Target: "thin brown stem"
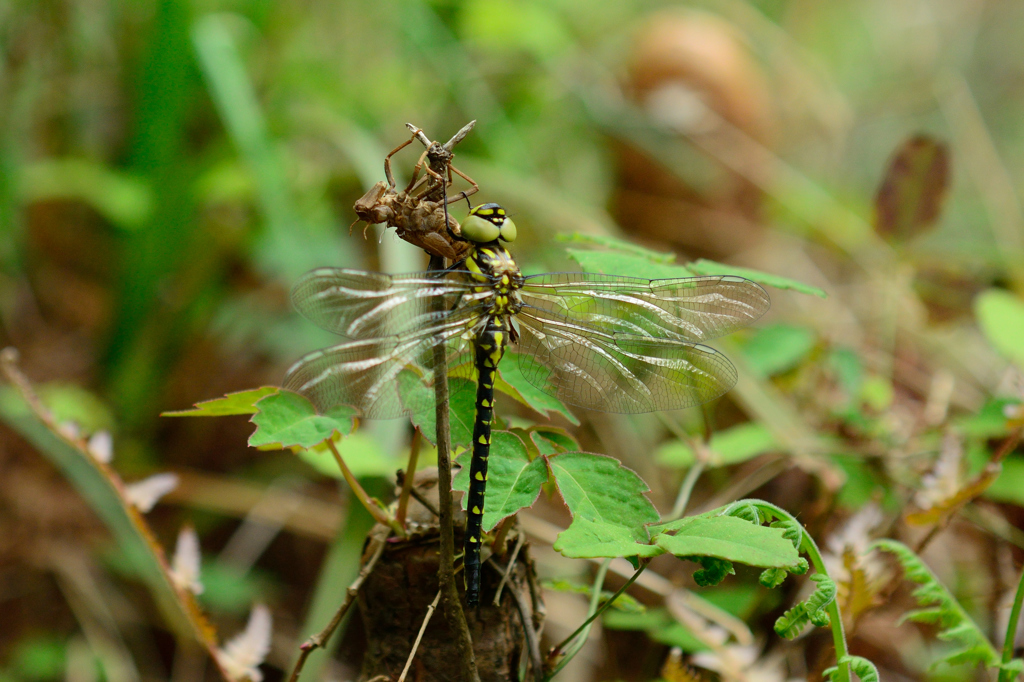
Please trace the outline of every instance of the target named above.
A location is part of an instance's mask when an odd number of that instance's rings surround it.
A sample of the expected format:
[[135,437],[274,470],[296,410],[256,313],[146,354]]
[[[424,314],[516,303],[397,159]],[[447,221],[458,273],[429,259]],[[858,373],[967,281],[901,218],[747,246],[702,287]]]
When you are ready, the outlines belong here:
[[418,427],[414,431],[410,445],[410,453],[408,462],[402,485],[402,489],[399,497],[396,514],[396,521],[400,526],[404,527],[409,499],[418,463],[418,458],[420,449],[421,437]]
[[297,682],[307,659],[314,650],[324,647],[331,636],[353,603],[362,584],[370,574],[386,548],[390,534],[381,539],[373,554],[360,571],[357,577],[347,589],[345,599],[336,612],[326,627],[319,633],[310,637],[300,648],[300,654],[288,682]]
[[[455,636],[456,649],[460,659],[462,671],[460,678],[469,682],[479,682],[473,647],[468,625],[455,582],[454,559],[454,529],[450,448],[449,404],[446,349],[443,344],[437,344],[434,351],[434,378],[436,409],[436,440],[438,455],[438,475],[440,543],[439,586],[446,618]],[[444,259],[436,256],[431,256],[429,269],[435,271],[444,270]],[[443,305],[440,297],[435,297],[434,303],[435,309]]]
[[[515,602],[523,627],[531,662],[534,679],[541,679],[543,672],[543,660],[540,648],[540,639],[539,634],[534,626],[534,619],[531,615],[520,585],[516,585],[510,592]],[[513,564],[511,562],[507,569],[503,571],[492,556],[486,563],[494,570],[504,574],[503,580],[508,576]],[[530,573],[529,568],[526,573]]]
[[342,457],[332,439],[325,440],[341,471],[344,478],[349,485],[358,500],[371,515],[377,523],[391,527],[398,534],[404,537],[404,532],[394,519],[390,518],[380,506],[372,500],[354,476]]
[[525,542],[525,535],[520,532],[515,547],[508,561],[500,582],[495,592],[495,596],[493,602],[493,606],[498,606],[500,602],[500,597],[503,589],[509,579],[510,574],[514,567],[519,553]]
[[419,646],[427,626],[437,606],[441,596],[440,589],[433,601],[428,607],[423,622],[415,640],[402,672],[399,677],[397,682],[404,682],[405,679]]

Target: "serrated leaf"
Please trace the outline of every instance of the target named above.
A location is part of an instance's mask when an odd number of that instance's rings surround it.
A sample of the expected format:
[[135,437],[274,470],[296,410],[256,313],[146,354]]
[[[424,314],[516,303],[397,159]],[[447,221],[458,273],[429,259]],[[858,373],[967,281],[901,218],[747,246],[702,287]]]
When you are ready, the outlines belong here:
[[560,414],[573,424],[578,425],[579,421],[563,403],[553,396],[547,394],[529,382],[523,374],[519,367],[517,353],[509,352],[500,364],[499,369],[499,380],[495,383],[495,388],[511,396],[524,405],[547,417],[553,412]]
[[539,454],[547,456],[579,449],[579,445],[575,439],[563,429],[557,427],[543,426],[538,426],[528,429],[530,439],[537,447]]
[[605,523],[626,528],[630,537],[641,542],[647,542],[648,536],[645,526],[658,520],[659,516],[655,508],[645,495],[650,489],[639,476],[611,457],[582,452],[569,452],[546,458],[554,477],[559,491],[573,517],[573,523],[582,518],[595,522]]
[[793,566],[798,562],[799,556],[795,547],[785,536],[783,529],[760,526],[732,516],[716,516],[712,517],[689,517],[673,527],[674,534],[660,533],[653,539],[656,545],[677,556],[709,556],[763,568],[775,568]]
[[999,289],[990,289],[976,296],[974,304],[974,311],[982,331],[990,343],[1003,355],[1024,369],[1024,300],[1007,291]]
[[251,447],[272,446],[283,448],[298,447],[309,448],[328,439],[336,432],[346,436],[354,427],[354,410],[346,406],[338,406],[321,415],[316,413],[314,406],[304,396],[283,390],[258,400],[256,404],[257,411],[250,421],[258,427],[248,440]]
[[757,330],[742,346],[742,351],[749,367],[759,378],[766,378],[789,371],[799,365],[815,346],[816,337],[813,331],[805,327],[783,324],[775,324]]
[[685,266],[694,275],[732,275],[742,277],[758,283],[780,289],[793,290],[801,293],[813,295],[823,298],[827,298],[827,293],[820,288],[791,279],[752,269],[727,265],[704,259],[700,259]]
[[[425,385],[414,372],[402,371],[398,377],[403,403],[411,408],[410,418],[413,424],[419,428],[423,436],[434,445],[436,435],[436,408],[434,387]],[[472,442],[473,423],[475,416],[475,383],[465,378],[450,378],[449,383],[449,419],[451,443],[452,447],[467,446]]]
[[946,145],[928,136],[917,135],[903,142],[892,159],[875,198],[875,229],[877,233],[891,242],[905,241],[924,232],[936,223],[949,183],[949,153]]
[[564,556],[570,558],[644,557],[653,557],[665,552],[661,548],[638,541],[636,534],[629,527],[601,520],[592,520],[582,516],[574,518],[569,528],[559,534],[553,548]]
[[194,404],[194,409],[164,412],[160,416],[171,417],[180,417],[191,416],[212,417],[247,414],[253,414],[257,412],[256,403],[264,397],[275,394],[281,390],[277,387],[265,386],[260,388],[226,394],[222,397]]
[[[488,465],[484,512],[482,524],[484,531],[489,531],[507,517],[533,505],[548,477],[546,465],[543,459],[529,460],[526,447],[519,437],[507,431],[496,431],[492,435]],[[456,460],[463,466],[453,481],[453,489],[468,493],[471,452],[465,451]],[[463,497],[464,507],[468,500],[468,494]]]
[[[709,444],[711,456],[707,463],[709,467],[725,466],[745,461],[778,447],[775,437],[764,425],[756,422],[750,422],[714,433]],[[695,453],[686,443],[676,440],[659,447],[654,455],[659,464],[675,467],[689,467],[695,462]]]

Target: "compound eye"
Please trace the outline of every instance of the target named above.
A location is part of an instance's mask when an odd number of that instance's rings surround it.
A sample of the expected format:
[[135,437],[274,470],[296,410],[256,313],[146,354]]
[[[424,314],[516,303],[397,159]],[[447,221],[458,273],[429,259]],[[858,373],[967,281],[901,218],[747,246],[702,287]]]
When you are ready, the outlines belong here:
[[471,213],[463,222],[461,226],[461,233],[464,238],[477,243],[485,243],[498,239],[501,233],[499,227],[489,220],[473,213]]
[[500,238],[506,242],[514,242],[517,236],[517,230],[516,226],[512,220],[507,217],[503,222],[500,228]]

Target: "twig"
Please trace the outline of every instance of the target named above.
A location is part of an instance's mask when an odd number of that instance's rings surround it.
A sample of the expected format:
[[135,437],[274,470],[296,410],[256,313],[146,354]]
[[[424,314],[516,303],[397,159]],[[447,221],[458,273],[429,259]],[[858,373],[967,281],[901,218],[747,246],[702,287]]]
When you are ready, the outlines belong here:
[[426,498],[419,490],[414,487],[411,491],[410,495],[414,498],[430,512],[436,517],[440,518],[440,513],[432,501]]
[[377,523],[391,527],[398,535],[405,536],[404,529],[372,500],[356,479],[340,454],[332,439],[328,438],[325,442],[332,453],[346,481],[359,501],[367,510]]
[[514,549],[508,561],[500,582],[496,590],[493,605],[498,606],[500,602],[500,598],[502,591],[508,580],[511,572],[515,565],[516,559],[525,541],[525,535],[520,532]]
[[494,554],[503,560],[506,549],[505,539],[509,531],[515,523],[517,516],[513,514],[503,520],[499,526],[492,544]]
[[404,682],[422,638],[428,624],[437,606],[441,596],[440,589],[432,602],[428,607],[427,611],[420,629],[415,640],[402,672],[399,677],[397,682]]
[[400,494],[395,518],[398,525],[404,527],[405,523],[409,497],[413,486],[413,479],[415,475],[417,467],[421,439],[420,430],[415,428],[410,446],[410,453],[406,471],[402,484],[402,489]]
[[224,680],[232,680],[231,676],[224,666],[216,638],[216,632],[200,609],[192,593],[176,584],[163,547],[156,541],[154,533],[146,520],[129,500],[124,482],[113,468],[90,454],[84,441],[66,434],[55,421],[52,412],[42,403],[29,380],[18,367],[19,353],[14,347],[8,347],[0,351],[0,372],[13,385],[32,413],[46,429],[63,443],[75,450],[100,473],[113,490],[130,524],[151,553],[158,567],[162,579],[176,598],[176,602],[196,641],[202,645]]
[[347,589],[345,599],[328,624],[320,633],[312,636],[300,646],[300,654],[288,682],[297,682],[307,659],[314,650],[324,647],[338,625],[351,606],[363,583],[372,571],[386,548],[390,532],[379,544],[371,557],[362,568],[356,578]]
[[1024,433],[1024,427],[1017,427],[1006,437],[985,467],[970,481],[966,483],[954,497],[948,508],[943,510],[941,516],[935,523],[926,535],[918,542],[914,548],[915,553],[920,554],[937,535],[948,526],[953,517],[963,509],[963,507],[981,495],[995,480],[1002,470],[1002,462],[1019,444]]
[[[528,608],[520,588],[516,585],[516,589],[510,590],[522,623],[532,666],[534,677],[539,680],[543,674],[543,661],[540,649],[539,635],[535,627],[533,618],[527,613]],[[512,566],[514,566],[514,557],[508,566],[504,571],[492,557],[485,563],[497,572],[503,574],[502,585],[508,576]],[[530,574],[528,567],[526,573]]]
[[[460,660],[462,672],[460,678],[468,682],[479,682],[473,647],[468,625],[455,582],[454,571],[454,532],[450,448],[449,405],[446,350],[443,343],[438,343],[434,350],[434,378],[436,409],[436,440],[438,455],[438,475],[440,543],[439,572],[439,587],[447,621],[455,636],[455,644]],[[444,258],[431,255],[429,269],[435,271],[444,270]],[[443,304],[440,297],[434,297],[433,303],[435,310]]]

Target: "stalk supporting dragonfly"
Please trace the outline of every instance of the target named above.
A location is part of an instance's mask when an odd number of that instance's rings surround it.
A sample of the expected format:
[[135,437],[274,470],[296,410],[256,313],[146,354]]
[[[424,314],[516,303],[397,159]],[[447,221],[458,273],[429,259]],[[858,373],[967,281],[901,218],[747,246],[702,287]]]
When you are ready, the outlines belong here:
[[[657,280],[589,273],[549,273],[524,277],[503,242],[515,241],[516,227],[499,204],[486,204],[474,208],[462,226],[462,236],[472,244],[465,262],[444,272],[394,275],[324,267],[306,274],[291,292],[296,309],[318,326],[354,340],[304,356],[287,373],[284,387],[307,396],[321,413],[337,405],[354,406],[365,419],[388,419],[426,408],[429,394],[415,389],[432,377],[434,349],[443,345],[452,377],[475,380],[477,386],[464,564],[469,605],[479,603],[482,523],[493,414],[495,372],[508,344],[517,346],[519,368],[530,383],[567,404],[604,412],[636,413],[687,408],[713,400],[728,391],[736,381],[736,369],[720,352],[698,343],[730,333],[761,317],[771,304],[767,293],[758,284],[737,276],[712,276]],[[440,311],[432,303],[441,296]]]

